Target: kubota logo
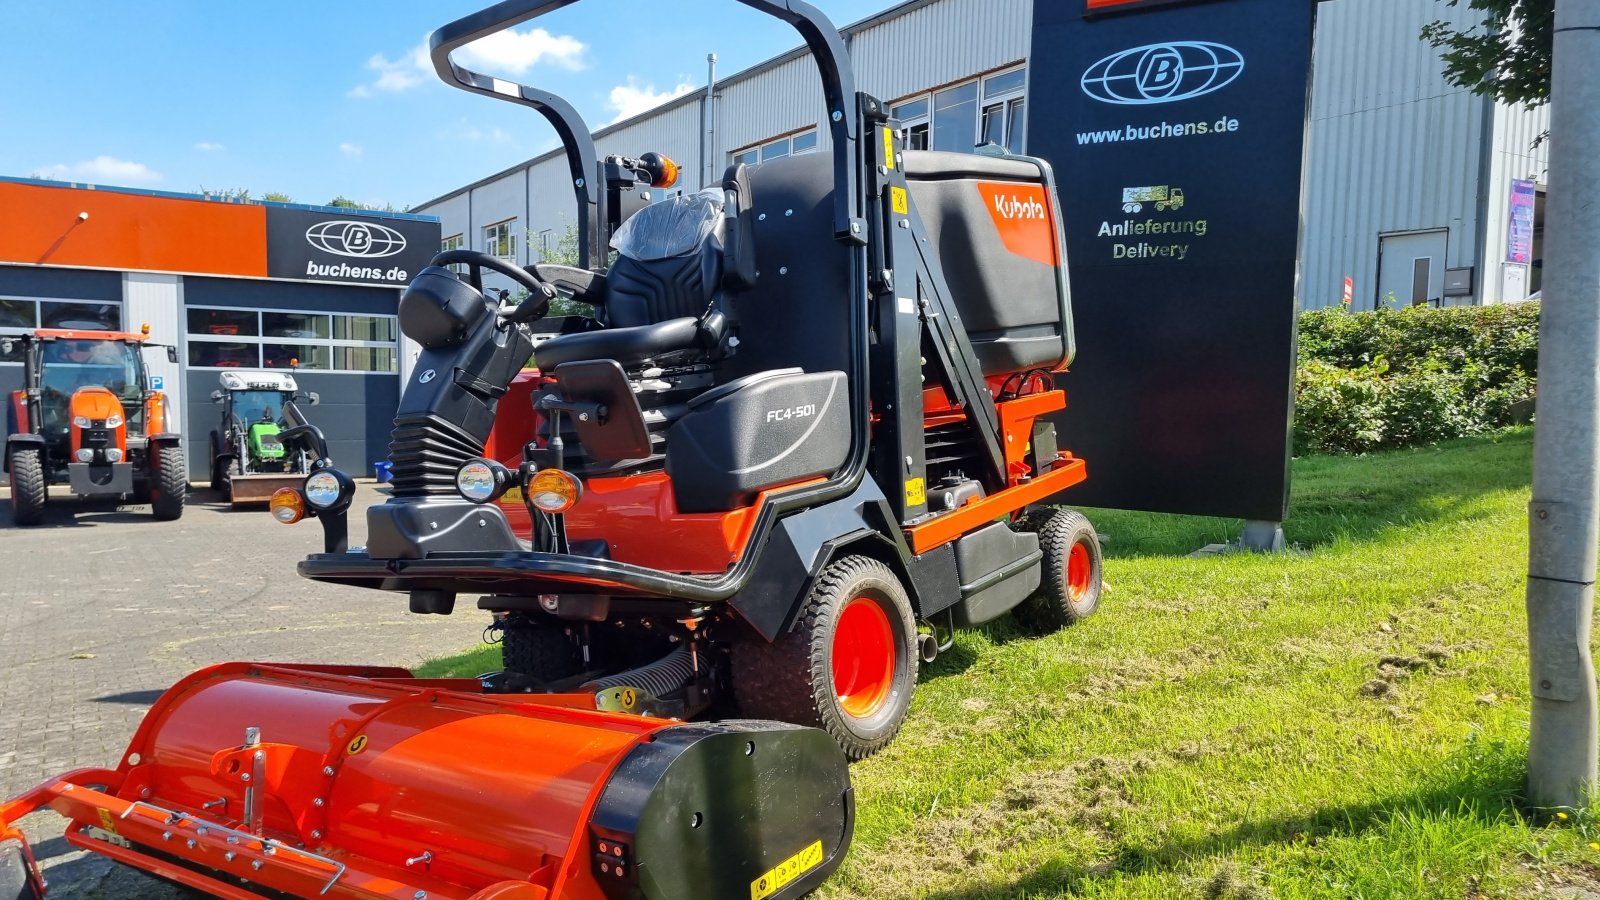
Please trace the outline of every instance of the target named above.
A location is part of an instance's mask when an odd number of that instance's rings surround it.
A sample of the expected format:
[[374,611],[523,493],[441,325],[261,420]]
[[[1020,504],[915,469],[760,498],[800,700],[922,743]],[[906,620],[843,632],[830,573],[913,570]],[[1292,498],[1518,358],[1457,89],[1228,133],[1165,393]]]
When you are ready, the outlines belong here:
[[1082,90],[1089,96],[1102,102],[1120,105],[1152,105],[1192,99],[1222,89],[1239,77],[1245,67],[1244,57],[1237,50],[1219,43],[1187,41],[1139,46],[1107,57],[1088,68],[1081,80]]
[[1042,220],[1046,218],[1046,209],[1037,199],[1021,199],[1015,196],[996,195],[993,200],[996,213],[1008,220]]
[[391,228],[372,222],[339,220],[319,223],[306,230],[306,240],[313,246],[326,252],[342,256],[360,258],[380,258],[398,254],[406,248],[407,242],[403,235]]

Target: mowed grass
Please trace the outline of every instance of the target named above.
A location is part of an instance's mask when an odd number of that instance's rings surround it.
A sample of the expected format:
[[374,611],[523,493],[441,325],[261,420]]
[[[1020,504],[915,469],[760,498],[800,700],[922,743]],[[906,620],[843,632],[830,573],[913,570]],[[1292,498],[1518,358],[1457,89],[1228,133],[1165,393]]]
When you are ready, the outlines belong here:
[[[1525,776],[1528,695],[1523,600],[1531,432],[1517,431],[1423,450],[1360,458],[1318,458],[1296,461],[1293,512],[1285,529],[1299,553],[1188,558],[1188,552],[1230,536],[1232,523],[1107,511],[1090,513],[1106,538],[1108,594],[1096,618],[1042,639],[1023,634],[1008,620],[957,638],[956,646],[925,670],[907,727],[888,751],[851,769],[858,804],[855,843],[842,869],[819,892],[825,898],[1199,897],[1466,898],[1539,895],[1563,885],[1596,886],[1600,880],[1600,829],[1587,811],[1553,822],[1518,805]],[[497,666],[491,649],[430,671],[485,672]]]

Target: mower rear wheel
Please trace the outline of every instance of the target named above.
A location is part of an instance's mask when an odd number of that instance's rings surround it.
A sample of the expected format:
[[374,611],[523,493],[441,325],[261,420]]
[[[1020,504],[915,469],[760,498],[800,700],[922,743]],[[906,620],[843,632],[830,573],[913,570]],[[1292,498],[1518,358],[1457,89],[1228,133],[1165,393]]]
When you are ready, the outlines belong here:
[[848,556],[831,563],[816,581],[803,606],[796,628],[770,643],[755,635],[733,644],[733,692],[743,715],[821,728],[829,733],[852,761],[866,758],[882,750],[896,736],[908,714],[917,680],[916,626],[905,587],[893,570],[880,561],[864,556]]
[[501,649],[502,663],[506,671],[546,682],[556,681],[580,674],[584,670],[580,650],[564,626],[512,613],[503,631]]
[[1024,524],[1025,529],[1038,533],[1043,554],[1043,575],[1039,590],[1014,610],[1014,617],[1028,629],[1039,634],[1054,632],[1091,616],[1098,609],[1103,587],[1103,563],[1101,546],[1093,525],[1080,513],[1062,508],[1034,513]]
[[182,515],[188,487],[186,462],[183,449],[180,444],[172,443],[152,448],[154,466],[149,478],[151,507],[154,517],[159,520],[176,520]]
[[0,840],[0,900],[38,900],[39,896],[32,882],[27,860],[21,842],[14,839]]
[[10,455],[10,482],[13,522],[20,526],[36,525],[43,522],[47,500],[47,485],[44,470],[42,449],[35,447],[22,447],[12,451]]

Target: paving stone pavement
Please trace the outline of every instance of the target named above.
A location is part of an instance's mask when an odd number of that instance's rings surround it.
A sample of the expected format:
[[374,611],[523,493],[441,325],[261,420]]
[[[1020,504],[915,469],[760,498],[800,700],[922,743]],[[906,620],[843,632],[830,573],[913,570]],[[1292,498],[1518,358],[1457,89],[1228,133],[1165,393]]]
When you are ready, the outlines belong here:
[[[211,491],[196,490],[181,520],[153,521],[147,506],[89,505],[72,497],[53,502],[46,524],[28,530],[11,525],[8,491],[0,485],[0,797],[10,797],[68,769],[114,765],[144,713],[166,687],[199,667],[234,660],[347,664],[410,665],[475,645],[487,620],[468,609],[449,617],[413,616],[399,595],[312,583],[295,574],[294,563],[321,548],[321,530],[314,521],[282,527],[261,508],[233,512]],[[164,900],[188,895],[66,844],[58,816],[42,812],[23,821],[51,881],[50,900]],[[365,507],[386,498],[372,484],[362,484],[350,518],[352,545],[364,543]]]

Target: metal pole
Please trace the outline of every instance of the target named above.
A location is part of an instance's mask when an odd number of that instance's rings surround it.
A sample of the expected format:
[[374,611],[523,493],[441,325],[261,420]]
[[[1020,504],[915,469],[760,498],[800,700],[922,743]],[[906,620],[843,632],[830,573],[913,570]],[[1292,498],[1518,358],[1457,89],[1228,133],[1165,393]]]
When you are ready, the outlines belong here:
[[1586,804],[1597,778],[1597,720],[1595,675],[1590,644],[1600,526],[1596,500],[1600,474],[1600,218],[1593,203],[1600,194],[1600,5],[1590,0],[1558,0],[1552,96],[1551,162],[1546,222],[1546,259],[1540,352],[1527,601],[1532,700],[1529,759],[1529,799],[1536,808],[1579,807]]
[[705,126],[702,138],[702,152],[703,186],[710,186],[719,182],[716,158],[720,153],[717,140],[716,77],[717,55],[713,53],[707,55],[708,70],[705,115]]

